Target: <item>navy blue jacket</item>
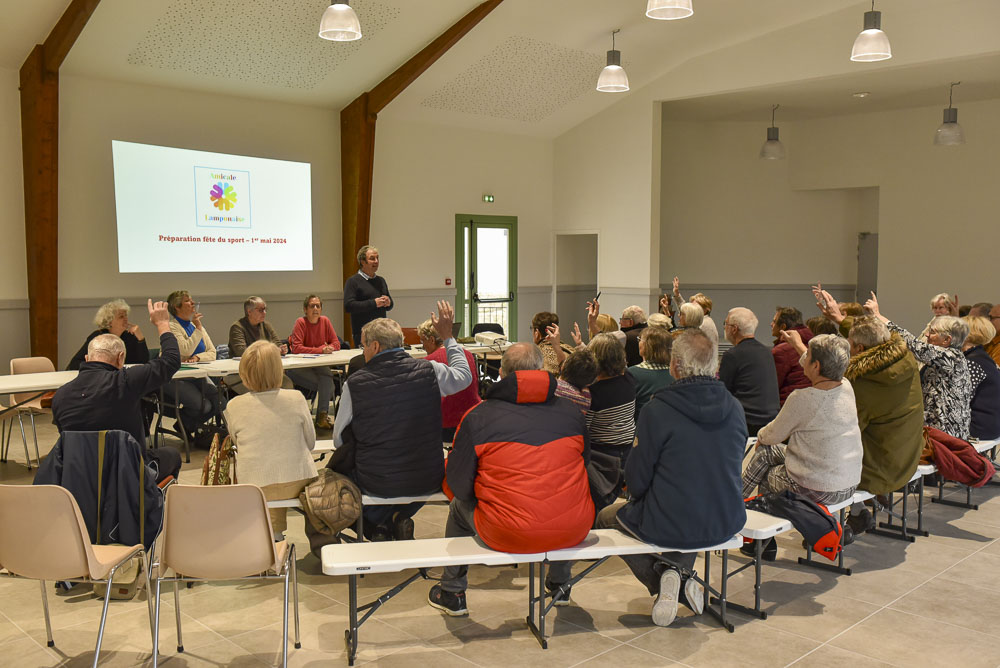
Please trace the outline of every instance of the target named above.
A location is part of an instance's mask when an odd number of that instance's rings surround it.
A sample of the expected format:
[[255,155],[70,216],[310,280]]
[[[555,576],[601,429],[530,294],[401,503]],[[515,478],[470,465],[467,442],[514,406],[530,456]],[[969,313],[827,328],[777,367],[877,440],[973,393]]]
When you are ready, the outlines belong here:
[[730,539],[744,527],[746,516],[742,493],[741,466],[748,433],[743,408],[720,381],[706,377],[690,377],[677,381],[654,396],[642,411],[637,428],[637,443],[626,462],[625,475],[630,501],[618,511],[618,519],[626,529],[644,541],[667,547],[690,549],[714,545]]
[[977,364],[985,376],[975,387],[973,396],[970,403],[971,411],[970,436],[981,439],[992,439],[1000,437],[1000,369],[991,357],[982,346],[976,346],[964,352],[974,379],[977,375],[972,368],[972,364]]

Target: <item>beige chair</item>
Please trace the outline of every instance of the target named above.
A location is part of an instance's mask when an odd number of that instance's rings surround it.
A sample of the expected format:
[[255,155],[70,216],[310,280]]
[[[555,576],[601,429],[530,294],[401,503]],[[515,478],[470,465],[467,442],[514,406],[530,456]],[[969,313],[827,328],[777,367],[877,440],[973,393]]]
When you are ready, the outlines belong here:
[[[23,422],[23,417],[25,413],[30,416],[36,454],[36,460],[40,464],[40,459],[35,421],[35,416],[47,413],[51,414],[51,408],[42,406],[42,396],[38,396],[38,392],[16,393],[12,398],[14,404],[26,401],[16,409],[24,447],[28,469],[32,469]],[[12,375],[20,374],[54,372],[55,368],[51,360],[45,357],[31,357],[27,358],[15,358],[10,360],[10,371]]]
[[[161,583],[173,581],[178,651],[183,652],[178,583],[211,580],[264,579],[280,579],[284,581],[282,665],[287,667],[288,633],[288,598],[290,581],[293,589],[294,603],[295,647],[300,649],[299,616],[295,547],[284,541],[275,544],[264,494],[259,487],[251,485],[207,486],[173,485],[167,491],[163,532],[159,540],[158,556],[153,566],[155,582],[155,606],[153,630],[153,644],[154,668],[158,665],[158,639]],[[168,570],[173,572],[173,577],[165,577]]]
[[[97,668],[114,575],[121,566],[137,555],[145,561],[144,546],[91,545],[84,519],[74,498],[65,488],[53,485],[0,485],[0,563],[11,575],[40,580],[48,646],[54,646],[47,599],[46,581],[63,581],[107,584],[93,663]],[[152,603],[147,595],[151,626],[152,632]],[[146,587],[150,586],[147,573]]]

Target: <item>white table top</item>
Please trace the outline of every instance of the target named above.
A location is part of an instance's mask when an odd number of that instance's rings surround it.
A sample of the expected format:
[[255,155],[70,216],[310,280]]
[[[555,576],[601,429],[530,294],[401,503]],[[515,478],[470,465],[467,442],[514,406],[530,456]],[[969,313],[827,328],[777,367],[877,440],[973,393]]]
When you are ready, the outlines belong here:
[[[8,394],[55,390],[75,379],[79,371],[72,371],[62,371],[26,374],[6,375],[0,376],[0,395]],[[200,368],[194,369],[181,369],[173,376],[178,379],[193,378],[203,378],[208,376],[207,370]]]

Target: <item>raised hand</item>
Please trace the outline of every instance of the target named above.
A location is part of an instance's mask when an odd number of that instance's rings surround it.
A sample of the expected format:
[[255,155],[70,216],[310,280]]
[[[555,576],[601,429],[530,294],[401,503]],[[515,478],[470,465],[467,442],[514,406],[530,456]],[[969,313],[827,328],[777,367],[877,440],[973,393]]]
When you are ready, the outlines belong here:
[[574,327],[570,334],[571,337],[575,346],[579,346],[583,345],[583,340],[582,336],[581,331],[577,322],[574,322]]
[[959,297],[955,293],[953,301],[949,300],[946,302],[949,313],[949,315],[958,317],[959,313]]
[[554,347],[558,347],[560,344],[560,330],[558,324],[552,324],[547,327],[546,334],[546,341],[550,343]]
[[879,306],[875,293],[872,290],[871,294],[871,298],[865,302],[864,307],[867,311],[884,322],[888,322],[888,319],[880,313]]
[[680,288],[679,277],[675,276],[672,282],[672,292],[674,296],[679,301],[683,301],[680,292]]
[[806,351],[806,346],[802,341],[799,332],[793,329],[787,329],[781,331],[779,335],[781,341],[790,344],[800,355]]
[[588,330],[591,337],[593,337],[598,331],[597,318],[600,313],[600,308],[598,300],[596,299],[587,302],[587,308]]
[[437,302],[438,313],[431,312],[431,320],[436,332],[442,341],[446,341],[453,337],[452,332],[452,327],[454,320],[454,309],[448,301],[443,300]]

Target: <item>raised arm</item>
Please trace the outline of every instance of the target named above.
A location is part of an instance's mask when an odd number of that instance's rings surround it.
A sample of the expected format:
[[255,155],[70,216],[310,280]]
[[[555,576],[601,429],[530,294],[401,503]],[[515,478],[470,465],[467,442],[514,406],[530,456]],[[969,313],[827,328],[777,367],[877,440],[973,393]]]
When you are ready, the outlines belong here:
[[454,319],[454,310],[448,301],[438,301],[438,314],[431,312],[431,320],[437,334],[443,340],[447,355],[448,364],[444,365],[437,362],[431,361],[438,383],[441,396],[447,396],[465,389],[474,379],[463,349],[454,338],[452,334],[452,326]]

